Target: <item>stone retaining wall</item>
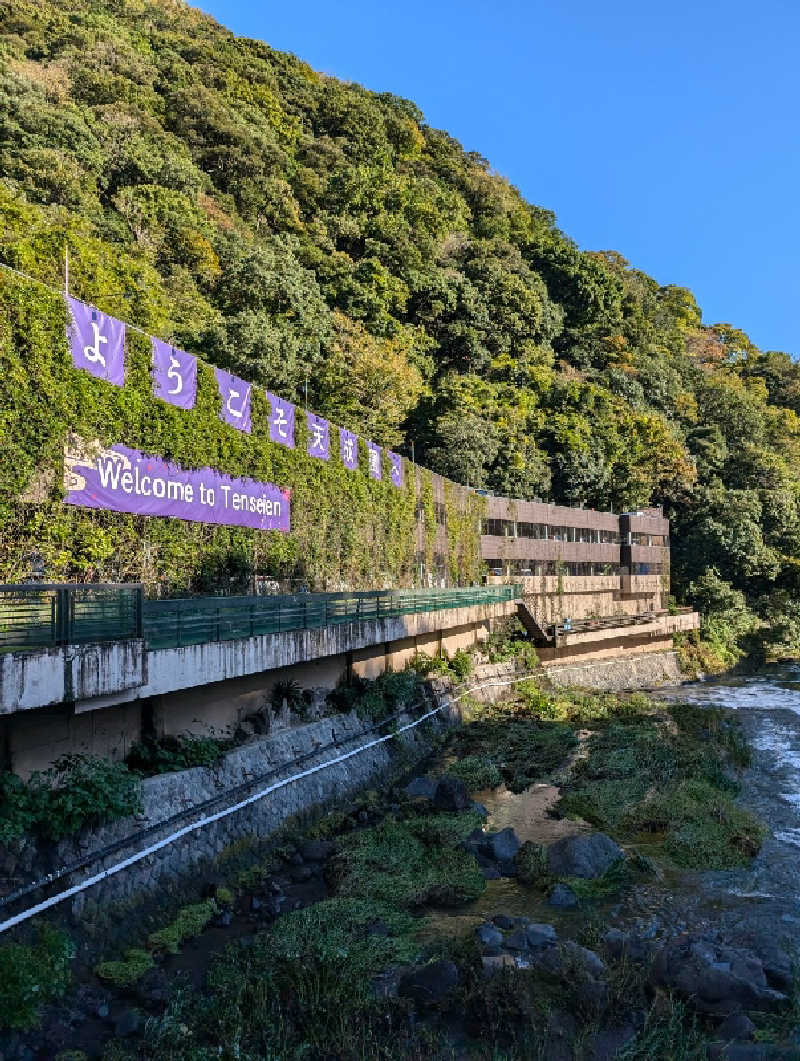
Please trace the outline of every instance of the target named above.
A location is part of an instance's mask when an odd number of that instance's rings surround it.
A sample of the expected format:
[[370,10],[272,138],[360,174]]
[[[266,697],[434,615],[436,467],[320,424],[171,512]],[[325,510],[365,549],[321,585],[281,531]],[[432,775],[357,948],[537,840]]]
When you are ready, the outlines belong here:
[[[203,827],[73,897],[56,910],[60,918],[69,913],[73,922],[106,921],[107,907],[122,904],[131,908],[157,892],[160,905],[193,894],[218,855],[239,841],[251,842],[254,847],[277,831],[291,816],[304,814],[351,795],[406,765],[410,768],[432,750],[436,734],[460,718],[445,692],[438,694],[442,712],[413,729],[325,769],[291,783],[227,817]],[[212,808],[211,814],[279,780],[346,753],[391,731],[388,727],[368,734],[369,724],[352,714],[340,714],[283,729],[230,751],[215,768],[197,768],[150,777],[142,782],[143,811],[140,816],[127,818],[60,843],[46,853],[37,851],[32,844],[15,856],[9,853],[0,862],[0,884],[6,892],[41,873],[165,821],[182,808],[187,809],[272,770],[279,770],[276,776]],[[59,892],[100,870],[111,866],[201,816],[189,814],[178,826],[168,827],[132,844],[123,851],[53,886]],[[291,760],[323,748],[334,740],[340,747],[327,749],[294,767]],[[430,707],[401,716],[395,725],[411,722]],[[23,902],[26,907],[43,897],[39,894]]]
[[684,680],[674,651],[649,652],[603,660],[547,666],[545,670],[546,677],[557,687],[580,686],[607,691],[621,691],[652,688],[669,684],[679,684]]

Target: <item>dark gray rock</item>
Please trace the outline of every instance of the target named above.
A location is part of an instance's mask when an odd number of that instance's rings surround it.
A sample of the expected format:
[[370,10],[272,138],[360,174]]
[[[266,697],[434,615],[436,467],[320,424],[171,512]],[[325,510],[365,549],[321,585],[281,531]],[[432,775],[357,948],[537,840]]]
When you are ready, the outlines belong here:
[[520,841],[512,828],[507,828],[495,833],[487,833],[484,838],[482,846],[483,853],[501,863],[512,861],[520,847]]
[[502,875],[500,871],[497,867],[490,865],[485,865],[481,867],[481,872],[486,880],[493,880],[500,879]]
[[726,1042],[735,1040],[744,1041],[752,1041],[756,1030],[755,1024],[743,1013],[729,1015],[717,1029],[717,1035]]
[[501,931],[494,925],[490,923],[485,923],[477,927],[476,932],[476,937],[483,947],[495,949],[501,947],[503,943],[503,936]]
[[596,979],[606,976],[608,971],[607,966],[595,952],[578,944],[574,941],[568,940],[561,945],[561,952],[565,962],[574,966],[587,975]]
[[611,928],[605,934],[603,938],[604,943],[610,955],[617,959],[625,957],[637,962],[645,962],[649,960],[657,946],[651,941],[629,933],[625,933],[615,928]]
[[411,798],[423,798],[431,800],[435,797],[438,780],[425,777],[420,777],[412,780],[406,787],[405,791],[407,796]]
[[556,942],[556,933],[554,928],[551,924],[533,923],[526,926],[525,933],[529,946],[534,948],[554,945]]
[[471,802],[467,789],[462,781],[454,777],[443,776],[436,785],[433,801],[437,808],[444,811],[459,812],[468,808]]
[[107,1003],[101,1003],[97,1008],[97,1016],[101,1019],[105,1020],[109,1017],[110,1011],[109,1007]]
[[300,854],[305,861],[314,862],[322,862],[327,860],[335,851],[335,845],[332,841],[316,840],[308,840],[301,844],[299,850]]
[[484,819],[488,817],[488,812],[485,806],[481,803],[477,801],[472,801],[471,808],[474,812],[478,813]]
[[523,951],[528,949],[529,945],[526,931],[523,929],[518,929],[505,939],[505,946],[508,950],[519,951]]
[[624,852],[610,837],[602,833],[594,833],[565,837],[549,846],[547,850],[547,860],[550,873],[554,876],[577,877],[585,879],[593,879],[601,876],[615,863],[625,857]]
[[635,1037],[637,1033],[635,1028],[630,1025],[606,1029],[591,1036],[586,1047],[586,1053],[587,1061],[612,1061]]
[[731,947],[703,937],[684,935],[667,942],[656,954],[651,971],[651,978],[654,984],[675,991],[687,999],[698,1011],[714,1015],[725,1016],[744,1010],[774,1010],[787,1002],[787,996],[769,987],[762,963],[752,951]]
[[135,1035],[139,1029],[141,1024],[141,1017],[138,1011],[132,1009],[123,1011],[115,1022],[114,1031],[116,1038],[126,1038]]
[[291,880],[297,883],[302,883],[308,881],[313,875],[312,867],[306,864],[300,864],[291,868],[290,873]]
[[439,960],[417,969],[412,970],[403,976],[398,986],[398,993],[403,997],[409,998],[417,1004],[424,1007],[436,1005],[458,986],[460,978],[457,966],[449,960]]
[[499,928],[505,931],[513,929],[516,925],[516,919],[506,914],[499,914],[492,917],[492,922]]
[[558,908],[573,908],[579,904],[579,900],[572,888],[567,885],[562,883],[557,883],[550,893],[547,900],[549,905]]

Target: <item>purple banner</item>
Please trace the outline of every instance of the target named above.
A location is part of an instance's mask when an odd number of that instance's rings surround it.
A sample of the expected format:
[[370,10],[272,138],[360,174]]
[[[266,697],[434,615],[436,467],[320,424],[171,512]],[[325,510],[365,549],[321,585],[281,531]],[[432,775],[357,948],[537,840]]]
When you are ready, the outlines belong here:
[[218,385],[221,401],[220,418],[229,425],[243,432],[250,433],[251,429],[251,385],[219,368],[215,368],[214,372]]
[[119,445],[106,449],[77,440],[72,436],[70,447],[65,448],[65,503],[90,508],[182,519],[192,521],[288,532],[290,528],[290,492],[269,483],[232,477],[209,468],[186,470],[176,465]]
[[391,479],[393,484],[398,488],[402,488],[403,484],[403,462],[401,456],[391,451],[386,451],[391,464]]
[[382,479],[381,447],[372,442],[367,442],[369,469],[369,474],[373,479],[380,480]]
[[342,461],[349,470],[355,470],[358,466],[358,445],[357,436],[353,433],[343,428],[339,428],[340,440],[340,453]]
[[197,361],[195,357],[160,340],[152,337],[152,370],[155,395],[162,400],[185,410],[193,409],[196,401],[197,381]]
[[267,397],[271,405],[270,428],[270,440],[291,448],[294,448],[295,405],[267,391]]
[[67,300],[72,319],[68,332],[71,347],[72,361],[76,368],[85,370],[96,377],[118,386],[123,386],[125,369],[124,358],[125,324],[70,296]]
[[327,460],[330,456],[330,426],[329,422],[313,413],[307,411],[307,424],[309,435],[307,449],[308,455]]

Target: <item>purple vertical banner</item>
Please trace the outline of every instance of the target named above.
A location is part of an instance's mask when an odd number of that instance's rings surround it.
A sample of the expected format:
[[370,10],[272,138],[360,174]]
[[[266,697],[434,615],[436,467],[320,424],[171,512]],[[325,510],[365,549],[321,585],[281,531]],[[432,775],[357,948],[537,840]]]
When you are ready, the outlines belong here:
[[329,422],[313,413],[307,411],[307,424],[309,435],[307,449],[307,454],[327,461],[330,456],[330,426]]
[[378,480],[382,480],[381,447],[372,442],[367,442],[369,470],[369,474],[371,478]]
[[68,296],[67,300],[72,319],[71,325],[68,329],[73,364],[77,368],[85,370],[96,377],[118,386],[123,386],[125,370],[124,357],[125,327],[123,323],[76,299]]
[[267,391],[267,397],[271,405],[270,426],[270,440],[291,448],[294,448],[295,405]]
[[236,429],[249,434],[251,430],[251,385],[219,368],[214,369],[221,400],[220,419]]
[[343,464],[350,470],[355,470],[358,466],[358,445],[357,436],[353,433],[343,428],[339,428],[340,440],[340,453]]
[[185,410],[193,409],[196,401],[197,381],[197,361],[195,357],[164,342],[155,338],[151,338],[152,352],[152,372],[154,384],[154,393],[159,399]]
[[399,488],[403,488],[403,461],[401,455],[395,453],[391,451],[387,451],[387,455],[390,461],[391,467],[391,479],[393,484]]

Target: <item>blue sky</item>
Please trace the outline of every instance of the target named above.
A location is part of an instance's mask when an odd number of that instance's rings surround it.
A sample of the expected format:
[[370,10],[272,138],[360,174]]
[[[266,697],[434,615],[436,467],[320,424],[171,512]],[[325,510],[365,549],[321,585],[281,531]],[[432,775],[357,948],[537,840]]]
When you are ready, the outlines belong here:
[[800,140],[798,135],[800,6],[795,0],[699,0],[657,4],[633,0],[507,0],[495,4],[470,0],[406,0],[402,3],[344,0],[266,4],[251,0],[202,0],[200,6],[233,31],[295,53],[320,71],[415,100],[432,126],[446,129],[468,149],[478,151],[528,199],[555,211],[561,228],[586,249],[615,249],[659,281],[691,287],[702,307],[705,322],[728,321],[746,330],[760,347],[800,354],[800,204]]

